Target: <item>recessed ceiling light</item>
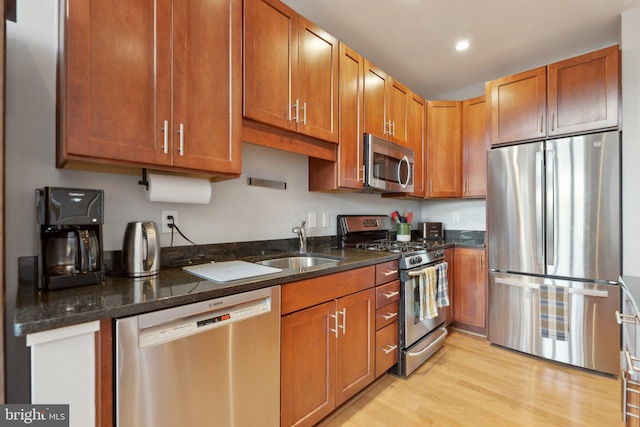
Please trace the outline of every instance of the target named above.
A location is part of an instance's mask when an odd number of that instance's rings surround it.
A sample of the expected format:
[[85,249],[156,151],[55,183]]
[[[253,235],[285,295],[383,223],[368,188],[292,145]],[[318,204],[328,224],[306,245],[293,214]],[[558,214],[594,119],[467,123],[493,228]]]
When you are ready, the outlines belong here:
[[461,51],[466,50],[469,46],[469,42],[465,40],[461,40],[463,41],[458,42],[456,46],[456,50]]

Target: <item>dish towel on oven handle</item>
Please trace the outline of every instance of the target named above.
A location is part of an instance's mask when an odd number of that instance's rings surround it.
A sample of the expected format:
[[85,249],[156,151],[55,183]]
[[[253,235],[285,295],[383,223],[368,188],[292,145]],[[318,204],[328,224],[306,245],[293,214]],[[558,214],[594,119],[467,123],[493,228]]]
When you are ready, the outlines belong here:
[[447,276],[448,264],[446,261],[435,266],[437,279],[437,307],[440,308],[445,307],[450,305],[448,293],[448,280]]
[[436,275],[435,267],[426,267],[418,277],[420,292],[420,297],[419,304],[420,308],[419,319],[422,320],[434,318],[438,316],[437,304]]

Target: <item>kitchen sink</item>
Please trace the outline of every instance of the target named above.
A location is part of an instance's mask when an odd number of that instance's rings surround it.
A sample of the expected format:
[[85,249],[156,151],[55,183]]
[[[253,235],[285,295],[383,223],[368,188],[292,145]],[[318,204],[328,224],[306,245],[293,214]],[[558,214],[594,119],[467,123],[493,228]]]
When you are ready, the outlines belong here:
[[294,255],[290,256],[275,258],[256,262],[262,265],[285,269],[302,269],[316,267],[326,268],[334,266],[338,263],[345,260],[344,258],[332,258],[324,256],[304,255],[297,256]]

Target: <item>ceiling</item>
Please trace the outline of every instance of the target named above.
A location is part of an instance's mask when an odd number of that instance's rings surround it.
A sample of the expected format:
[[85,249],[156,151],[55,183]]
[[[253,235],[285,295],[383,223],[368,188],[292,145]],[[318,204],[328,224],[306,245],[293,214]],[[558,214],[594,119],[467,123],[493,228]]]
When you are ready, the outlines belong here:
[[[478,91],[474,96],[481,95],[484,82],[619,43],[621,13],[640,6],[640,0],[348,0],[282,0],[289,6],[358,52],[393,77],[426,99],[458,99],[453,92]],[[467,39],[471,45],[467,51],[455,51],[455,44],[462,39]]]

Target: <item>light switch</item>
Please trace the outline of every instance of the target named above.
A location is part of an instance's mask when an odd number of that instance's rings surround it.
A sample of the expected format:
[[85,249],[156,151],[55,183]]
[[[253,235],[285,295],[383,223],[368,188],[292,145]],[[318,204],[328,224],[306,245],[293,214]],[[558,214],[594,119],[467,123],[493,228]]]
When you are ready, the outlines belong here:
[[308,215],[308,220],[309,228],[317,228],[317,219],[316,212],[309,212]]

